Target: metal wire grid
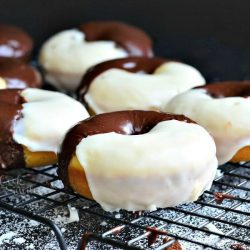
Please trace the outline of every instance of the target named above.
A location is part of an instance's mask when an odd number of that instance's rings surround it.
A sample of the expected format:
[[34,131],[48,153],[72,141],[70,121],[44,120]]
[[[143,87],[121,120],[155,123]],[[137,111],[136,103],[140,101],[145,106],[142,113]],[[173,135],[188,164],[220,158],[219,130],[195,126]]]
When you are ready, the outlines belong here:
[[[44,224],[53,230],[58,243],[58,248],[66,250],[67,246],[64,237],[57,224],[44,214],[46,211],[60,207],[67,207],[68,204],[74,204],[80,214],[87,214],[92,216],[97,221],[108,221],[107,226],[109,230],[105,230],[85,231],[81,240],[79,236],[79,247],[84,245],[88,249],[107,249],[109,245],[111,248],[128,249],[167,249],[172,245],[179,243],[186,245],[188,249],[250,249],[250,201],[249,197],[250,191],[250,164],[246,163],[242,164],[235,164],[229,163],[221,167],[222,175],[217,178],[214,182],[211,191],[206,191],[203,195],[197,202],[183,205],[173,208],[160,209],[156,211],[138,214],[130,213],[123,211],[119,214],[108,213],[103,211],[98,204],[83,198],[75,194],[64,191],[56,174],[56,166],[47,167],[40,169],[26,169],[10,171],[2,173],[0,181],[0,208],[7,211],[24,216]],[[229,200],[225,200],[219,205],[214,198],[214,192],[222,192],[228,194],[232,194],[235,198]],[[47,204],[44,206],[40,206],[34,212],[28,209],[29,205],[36,202],[40,204]],[[50,189],[48,193],[40,193],[35,191],[40,188]],[[158,237],[153,231],[154,227],[164,233]],[[212,223],[218,230],[209,230],[205,227]],[[62,194],[65,196],[63,200],[59,200],[54,198],[57,194]],[[163,234],[167,234],[168,241],[164,240],[167,236]],[[87,207],[81,204],[89,204]],[[240,246],[243,248],[235,248]]]

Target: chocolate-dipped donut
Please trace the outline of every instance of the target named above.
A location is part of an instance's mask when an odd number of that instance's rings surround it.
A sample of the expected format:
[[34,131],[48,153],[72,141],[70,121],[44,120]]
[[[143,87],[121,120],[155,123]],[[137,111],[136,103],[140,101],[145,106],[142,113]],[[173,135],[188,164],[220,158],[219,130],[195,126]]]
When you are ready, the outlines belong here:
[[80,101],[86,104],[93,113],[96,114],[121,110],[141,109],[142,110],[161,110],[172,97],[193,87],[202,85],[206,82],[199,72],[194,68],[183,63],[171,60],[167,60],[162,58],[132,57],[111,60],[99,64],[89,69],[83,78],[77,91]]
[[[184,116],[150,111],[137,111],[121,111],[102,114],[94,116],[79,123],[69,130],[64,139],[59,156],[59,164],[58,173],[65,186],[88,198],[97,200],[105,210],[112,211],[122,208],[129,210],[152,210],[158,207],[173,206],[189,200],[195,200],[207,188],[211,185],[217,165],[214,142],[207,132],[188,118]],[[100,197],[100,185],[103,186],[106,198]],[[160,185],[160,190],[164,193],[162,197],[158,197],[158,185]],[[190,155],[199,149],[199,157]],[[176,187],[170,183],[176,179]],[[134,196],[125,198],[124,193]],[[198,176],[200,180],[195,180],[194,176]],[[190,170],[191,165],[194,173]],[[164,186],[168,182],[168,187]]]
[[27,64],[21,63],[17,63],[13,64],[0,64],[0,77],[5,84],[2,84],[2,88],[0,82],[0,89],[7,88],[29,88],[27,87],[34,88],[40,88],[42,85],[42,79],[40,74],[36,69],[31,66]]
[[89,116],[82,105],[73,99],[63,94],[49,91],[28,88],[24,90],[20,89],[10,89],[0,90],[0,169],[7,169],[23,167],[35,167],[53,164],[57,162],[57,151],[63,137],[67,130],[77,122]]
[[120,22],[106,21],[99,21],[97,22],[91,22],[80,25],[77,29],[66,30],[58,33],[45,42],[40,52],[39,59],[40,64],[44,68],[46,80],[57,88],[71,91],[75,91],[78,86],[83,75],[90,67],[102,62],[108,60],[130,56],[139,56],[152,57],[152,44],[151,40],[145,32],[137,28]]
[[217,82],[201,87],[195,88],[174,98],[166,107],[165,111],[184,114],[189,117],[208,130],[215,140],[217,148],[217,155],[220,165],[228,161],[233,161],[237,162],[250,160],[250,109],[250,101],[249,97],[250,93],[250,81],[227,81],[225,82]]
[[31,37],[23,30],[21,28],[9,25],[6,25],[0,24],[0,64],[5,63],[10,64],[18,62],[27,62],[30,58],[33,47],[33,41]]

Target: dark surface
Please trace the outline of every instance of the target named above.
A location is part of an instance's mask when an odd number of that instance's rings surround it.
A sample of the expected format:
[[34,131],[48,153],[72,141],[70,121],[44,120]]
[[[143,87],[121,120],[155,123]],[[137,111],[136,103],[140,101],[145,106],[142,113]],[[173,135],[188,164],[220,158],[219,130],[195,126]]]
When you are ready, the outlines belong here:
[[250,21],[249,16],[250,2],[246,0],[234,1],[236,0],[205,0],[201,1],[195,0],[110,0],[106,1],[100,0],[77,0],[71,1],[53,0],[49,1],[35,0],[30,1],[26,0],[0,0],[0,22],[10,23],[21,26],[34,36],[36,48],[37,49],[45,39],[54,33],[60,30],[76,26],[83,22],[88,21],[101,19],[106,20],[114,19],[128,22],[141,28],[151,34],[155,42],[155,49],[156,55],[163,57],[177,58],[189,63],[199,68],[208,81],[217,80],[250,79],[250,36],[249,27]]

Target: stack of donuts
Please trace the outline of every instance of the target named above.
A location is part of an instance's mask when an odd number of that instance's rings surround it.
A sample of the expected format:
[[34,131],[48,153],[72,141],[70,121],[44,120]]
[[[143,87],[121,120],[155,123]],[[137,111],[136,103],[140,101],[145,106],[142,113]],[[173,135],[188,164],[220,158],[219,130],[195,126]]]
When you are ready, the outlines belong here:
[[[124,23],[112,21],[96,21],[82,24],[77,27],[57,33],[44,42],[38,56],[38,63],[41,69],[41,73],[31,65],[33,42],[31,37],[20,28],[6,25],[0,25],[0,169],[5,170],[16,168],[39,167],[58,163],[58,174],[65,187],[74,191],[87,198],[95,200],[107,211],[125,209],[129,211],[150,210],[172,206],[197,200],[202,193],[211,187],[218,165],[230,161],[238,162],[250,160],[250,81],[240,81],[220,82],[207,84],[201,73],[195,68],[176,59],[154,57],[152,39],[141,29]],[[44,81],[52,85],[57,91],[42,90]]]

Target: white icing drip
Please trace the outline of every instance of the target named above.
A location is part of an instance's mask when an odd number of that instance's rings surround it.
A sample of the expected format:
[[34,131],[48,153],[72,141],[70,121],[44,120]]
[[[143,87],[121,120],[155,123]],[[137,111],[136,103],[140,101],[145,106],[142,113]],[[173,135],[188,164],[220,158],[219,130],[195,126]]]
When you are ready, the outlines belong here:
[[23,104],[23,107],[21,112],[23,117],[16,122],[13,129],[14,130],[13,137],[16,142],[27,147],[31,151],[49,151],[57,153],[65,134],[73,125],[89,116],[83,105],[72,98],[57,92],[35,89],[27,89],[22,91],[21,95],[27,102]]
[[185,64],[177,62],[168,62],[157,68],[154,74],[137,74],[118,69],[111,69],[104,72],[95,78],[91,84],[87,94],[86,94],[85,99],[92,110],[96,113],[101,113],[122,110],[140,109],[143,110],[162,110],[170,99],[179,94],[193,87],[203,85],[205,84],[205,80],[199,72],[194,68]]
[[79,143],[76,149],[76,155],[80,163],[83,167],[85,171],[91,192],[94,198],[105,210],[110,211],[124,209],[132,211],[139,210],[154,210],[158,207],[174,206],[186,202],[196,200],[202,193],[206,189],[210,188],[212,182],[217,168],[217,162],[214,142],[207,132],[201,127],[195,124],[189,124],[179,121],[173,120],[158,123],[151,131],[145,134],[132,136],[113,133],[100,134],[87,137]]
[[46,41],[41,50],[39,57],[40,64],[43,66],[47,74],[45,78],[57,87],[71,90],[75,90],[87,69],[96,64],[104,61],[128,56],[127,52],[123,49],[116,46],[115,42],[111,41],[100,41],[86,42],[84,33],[74,29],[58,32],[47,41]]
[[238,150],[250,144],[250,98],[236,97],[231,97],[215,99],[206,94],[205,90],[199,89],[195,89],[179,95],[169,102],[164,111],[180,114],[183,114],[192,119],[202,126],[207,129],[209,133],[213,136],[217,147],[217,157],[220,164],[222,164],[228,161],[236,154]]

